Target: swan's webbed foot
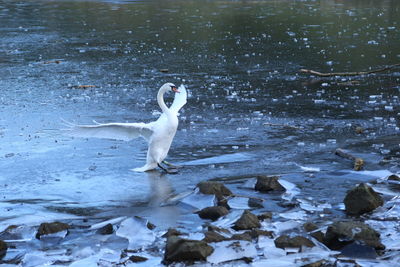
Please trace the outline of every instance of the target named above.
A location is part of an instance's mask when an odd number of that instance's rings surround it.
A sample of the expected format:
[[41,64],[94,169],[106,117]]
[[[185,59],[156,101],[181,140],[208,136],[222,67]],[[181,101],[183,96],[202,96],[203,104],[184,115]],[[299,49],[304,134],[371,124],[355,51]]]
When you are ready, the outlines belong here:
[[170,162],[164,160],[164,161],[161,162],[171,168],[176,169],[183,168],[183,166],[171,164]]
[[164,171],[169,174],[176,174],[178,173],[178,169],[176,168],[171,168],[173,167],[167,168],[163,166],[159,163],[157,163],[158,167],[162,169]]

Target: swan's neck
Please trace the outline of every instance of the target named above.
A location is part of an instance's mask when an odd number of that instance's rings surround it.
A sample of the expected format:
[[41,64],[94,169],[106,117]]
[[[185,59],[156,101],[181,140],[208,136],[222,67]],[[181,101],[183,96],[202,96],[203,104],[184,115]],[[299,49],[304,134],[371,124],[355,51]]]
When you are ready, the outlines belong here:
[[171,113],[171,112],[167,106],[166,105],[164,101],[164,95],[166,91],[167,90],[164,90],[160,89],[157,95],[157,101],[160,107],[164,114],[165,113],[168,117]]

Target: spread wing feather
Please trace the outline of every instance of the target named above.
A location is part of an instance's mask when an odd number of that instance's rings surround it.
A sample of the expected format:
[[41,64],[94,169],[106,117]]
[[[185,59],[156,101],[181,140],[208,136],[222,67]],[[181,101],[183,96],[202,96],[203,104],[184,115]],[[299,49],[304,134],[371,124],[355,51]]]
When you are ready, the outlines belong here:
[[103,138],[128,141],[140,137],[142,137],[148,141],[153,132],[152,127],[152,123],[108,123],[104,124],[98,123],[94,125],[77,125],[67,122],[68,129],[67,130],[69,135],[79,137],[90,137]]

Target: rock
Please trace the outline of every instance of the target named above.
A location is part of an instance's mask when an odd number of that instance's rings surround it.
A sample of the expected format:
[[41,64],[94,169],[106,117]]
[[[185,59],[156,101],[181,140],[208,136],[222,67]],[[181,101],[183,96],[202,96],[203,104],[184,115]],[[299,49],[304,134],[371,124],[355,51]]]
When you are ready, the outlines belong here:
[[347,192],[344,202],[346,211],[347,214],[352,215],[360,215],[372,211],[378,207],[383,205],[383,200],[381,196],[377,193],[369,186],[363,183],[361,183],[356,187]]
[[224,207],[229,210],[231,209],[231,208],[228,203],[228,198],[222,197],[217,197],[217,205],[220,206]]
[[224,185],[222,183],[211,181],[204,181],[199,183],[198,182],[197,187],[198,187],[200,192],[204,194],[213,194],[217,196],[218,198],[222,198],[224,196],[229,196],[233,195],[231,191]]
[[133,255],[129,257],[129,260],[136,263],[137,262],[143,262],[148,260],[148,258],[140,256]]
[[68,224],[59,222],[55,222],[51,223],[43,223],[40,225],[37,233],[36,236],[37,239],[40,239],[42,235],[46,235],[55,233],[60,232],[66,230],[67,230],[71,227]]
[[199,217],[203,219],[210,219],[214,221],[225,215],[229,213],[229,212],[225,207],[219,206],[214,206],[212,207],[207,207],[203,209],[198,212]]
[[394,174],[390,175],[387,179],[387,180],[400,181],[400,177],[398,175]]
[[0,260],[3,259],[6,254],[8,248],[7,243],[1,240],[0,241]]
[[176,262],[180,262],[185,261],[183,262],[205,261],[207,257],[215,250],[205,242],[201,241],[184,239],[176,236],[169,236],[167,241],[164,258],[165,263]]
[[205,237],[204,236],[203,241],[207,242],[208,243],[215,242],[219,242],[228,240],[229,239],[220,234],[216,232],[212,231],[208,231],[204,233]]
[[252,229],[254,230],[251,230],[250,234],[252,238],[258,238],[260,236],[267,236],[271,238],[273,238],[273,231],[269,231],[257,229]]
[[278,176],[257,176],[257,181],[255,186],[255,190],[262,192],[279,191],[283,191],[286,189],[278,182],[279,178]]
[[307,222],[303,224],[303,229],[304,227],[305,231],[310,232],[314,231],[318,229],[318,226],[315,224],[311,222]]
[[147,221],[147,225],[146,225],[149,230],[152,230],[156,228],[156,225],[152,224],[154,223],[148,222]]
[[276,247],[284,249],[285,248],[302,248],[303,246],[306,247],[314,247],[315,245],[313,242],[306,238],[302,236],[300,236],[290,237],[286,235],[283,235],[279,237],[274,241]]
[[169,228],[167,232],[163,235],[162,236],[162,237],[167,238],[171,236],[178,236],[183,234],[177,230],[173,228]]
[[264,220],[268,220],[272,219],[272,212],[266,212],[264,213],[263,213],[257,216],[259,220],[264,221]]
[[320,232],[322,231],[318,231],[316,232],[310,233],[310,235],[318,241],[322,243],[324,242],[324,233]]
[[245,210],[239,219],[235,222],[233,227],[232,228],[236,230],[250,230],[254,228],[259,228],[261,225],[257,216],[251,213],[250,211],[246,210]]
[[351,221],[346,221],[344,222],[336,222],[330,225],[327,230],[324,239],[323,243],[331,249],[338,250],[342,248],[347,245],[356,241],[360,242],[365,245],[373,247],[377,250],[382,250],[386,247],[381,243],[380,238],[380,234],[366,224],[361,222]]
[[229,239],[234,240],[239,240],[250,241],[250,242],[252,241],[252,237],[250,233],[249,232],[245,232],[240,234],[235,234]]
[[97,234],[104,235],[109,235],[113,233],[114,231],[113,226],[112,224],[108,224],[100,228],[96,231]]

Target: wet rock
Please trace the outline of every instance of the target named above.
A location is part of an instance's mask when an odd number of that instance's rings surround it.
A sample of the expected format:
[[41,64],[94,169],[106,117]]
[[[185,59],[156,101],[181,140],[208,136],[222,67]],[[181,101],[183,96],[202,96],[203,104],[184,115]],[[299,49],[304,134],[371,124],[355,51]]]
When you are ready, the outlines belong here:
[[228,203],[228,198],[222,197],[217,197],[217,202],[218,200],[217,205],[220,206],[224,207],[228,210],[232,209],[231,208]]
[[386,247],[381,243],[380,238],[380,234],[365,223],[352,221],[347,221],[345,222],[336,222],[330,225],[327,230],[324,239],[324,244],[330,248],[334,250],[338,250],[349,244],[354,242],[358,242],[365,245],[373,247],[377,250],[382,250]]
[[229,213],[229,212],[225,207],[219,206],[214,206],[212,207],[207,207],[203,209],[198,212],[199,217],[203,219],[210,219],[214,221],[225,215]]
[[208,231],[204,233],[205,237],[204,236],[203,241],[207,242],[208,243],[215,242],[219,242],[228,240],[229,239],[220,234],[216,232],[212,231]]
[[97,234],[104,235],[109,235],[113,233],[114,231],[113,226],[112,224],[108,224],[100,228],[96,231]]
[[165,263],[176,262],[188,262],[201,261],[205,261],[207,257],[215,250],[205,242],[202,241],[183,239],[179,237],[175,236],[168,237],[165,251],[164,260]]
[[234,240],[239,240],[250,241],[250,242],[252,241],[252,237],[250,233],[249,232],[245,232],[240,234],[235,234],[229,239]]
[[167,238],[173,236],[178,236],[183,234],[177,230],[173,228],[169,228],[167,232],[163,235],[162,236],[162,237]]
[[257,216],[260,221],[268,220],[272,219],[272,212],[266,212],[264,213],[263,213]]
[[197,184],[197,188],[198,187],[200,192],[204,194],[213,194],[217,196],[218,198],[222,198],[224,196],[229,196],[233,195],[231,191],[224,185],[222,183],[211,181],[204,181]]
[[307,222],[303,224],[303,229],[304,227],[305,231],[310,232],[314,231],[318,229],[318,226],[315,224],[311,222]]
[[0,260],[5,257],[8,248],[7,243],[1,240],[0,241]]
[[263,201],[264,200],[260,199],[249,198],[248,203],[249,207],[254,208],[258,208],[256,209],[263,208],[264,208]]
[[46,235],[55,233],[60,232],[66,230],[67,230],[71,227],[68,224],[59,222],[55,222],[51,223],[43,223],[40,225],[37,233],[36,236],[37,239],[40,239],[42,235]]
[[313,232],[309,234],[318,241],[322,243],[324,242],[325,234],[320,231],[315,231],[317,232]]
[[267,236],[271,238],[273,238],[273,232],[271,231],[262,230],[258,229],[254,229],[250,231],[250,234],[252,238],[258,238],[260,236]]
[[348,191],[344,200],[345,208],[347,214],[352,215],[360,215],[372,211],[378,207],[383,205],[383,200],[381,196],[377,193],[369,186],[363,183],[361,183],[356,187]]
[[257,216],[251,213],[250,211],[246,210],[245,210],[239,219],[235,222],[233,227],[232,228],[236,230],[250,230],[254,228],[259,228],[261,225]]
[[295,248],[310,247],[314,247],[315,245],[313,242],[306,238],[302,236],[300,236],[290,237],[286,235],[283,235],[279,237],[274,241],[276,247],[284,249],[285,248]]
[[387,179],[389,180],[396,181],[400,181],[400,177],[398,175],[394,174],[390,175]]
[[133,255],[129,257],[129,260],[136,263],[139,262],[143,262],[148,260],[148,258],[140,256]]
[[258,175],[257,180],[255,187],[255,190],[262,192],[279,191],[283,191],[286,189],[278,182],[279,178],[278,176],[259,176]]
[[147,225],[146,225],[149,230],[152,230],[156,228],[156,225],[152,224],[154,223],[148,222],[147,221]]

